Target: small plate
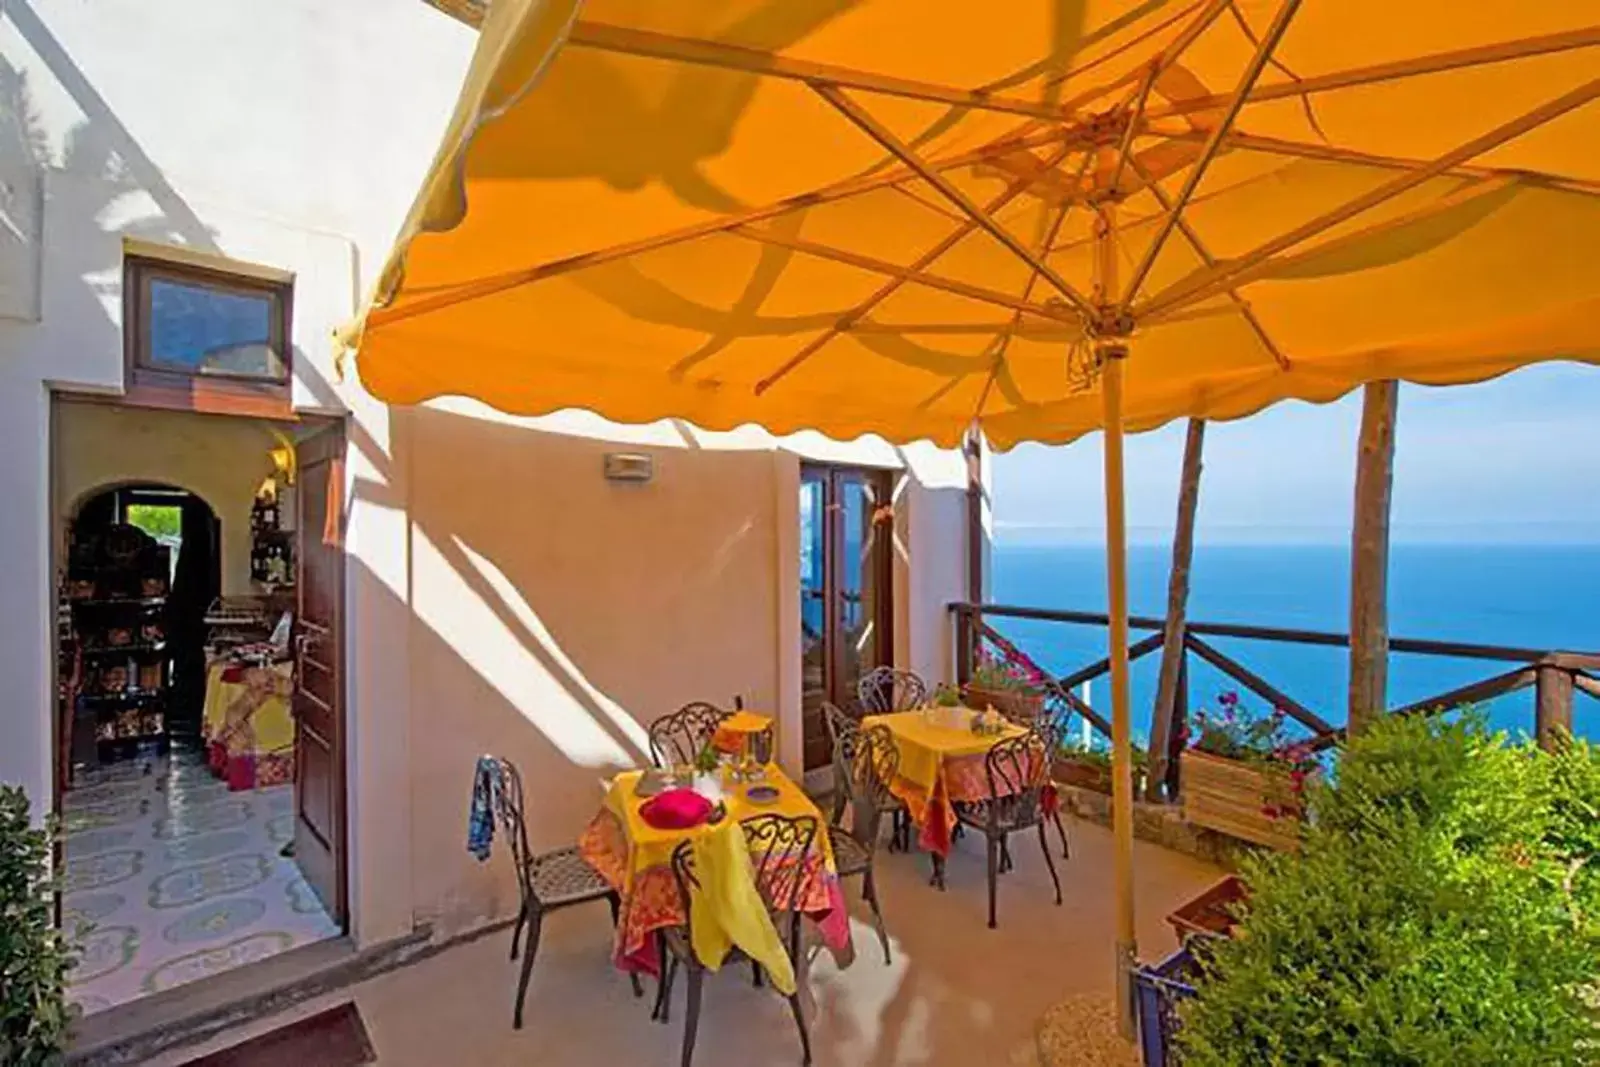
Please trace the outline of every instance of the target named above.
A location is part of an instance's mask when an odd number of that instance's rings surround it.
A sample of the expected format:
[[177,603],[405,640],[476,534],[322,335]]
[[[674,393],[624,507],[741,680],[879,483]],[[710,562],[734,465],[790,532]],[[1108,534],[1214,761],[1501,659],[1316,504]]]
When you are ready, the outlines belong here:
[[775,803],[780,799],[781,793],[776,787],[768,785],[756,785],[745,789],[745,796],[747,800],[756,805],[767,805]]

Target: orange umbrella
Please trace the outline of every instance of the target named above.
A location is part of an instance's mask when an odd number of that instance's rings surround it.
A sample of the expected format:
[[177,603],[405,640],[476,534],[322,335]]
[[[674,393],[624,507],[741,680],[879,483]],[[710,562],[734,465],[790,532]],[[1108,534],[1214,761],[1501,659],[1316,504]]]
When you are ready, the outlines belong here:
[[1414,0],[1024,0],[991,10],[956,0],[753,0],[716,4],[494,0],[449,131],[361,321],[346,331],[368,389],[391,403],[464,393],[519,414],[583,407],[624,422],[679,417],[716,430],[743,424],[954,444],[975,424],[1001,449],[1023,440],[1062,442],[1104,428],[1111,591],[1119,950],[1134,951],[1120,435],[1182,417],[1235,418],[1287,397],[1326,402],[1376,378],[1442,384],[1478,381],[1540,359],[1600,360],[1600,115],[1593,5]]

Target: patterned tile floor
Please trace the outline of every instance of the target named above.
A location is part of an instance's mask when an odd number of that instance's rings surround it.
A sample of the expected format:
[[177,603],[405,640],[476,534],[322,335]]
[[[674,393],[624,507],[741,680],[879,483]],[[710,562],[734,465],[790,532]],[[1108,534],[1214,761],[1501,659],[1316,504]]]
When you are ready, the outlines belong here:
[[77,932],[82,957],[71,979],[71,996],[88,1014],[339,934],[291,860],[278,854],[293,832],[292,785],[231,794],[205,767],[198,754],[174,753],[118,763],[90,772],[64,798],[65,843],[64,928]]

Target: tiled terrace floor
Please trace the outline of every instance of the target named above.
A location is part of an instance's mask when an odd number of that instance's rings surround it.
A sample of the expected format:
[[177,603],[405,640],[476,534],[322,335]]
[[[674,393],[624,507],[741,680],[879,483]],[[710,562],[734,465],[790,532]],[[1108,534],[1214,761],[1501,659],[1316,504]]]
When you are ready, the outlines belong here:
[[[880,854],[880,892],[893,939],[894,963],[886,967],[851,886],[858,958],[842,972],[823,954],[812,969],[814,1063],[821,1067],[889,1067],[894,1064],[1005,1067],[1013,1054],[1031,1042],[1035,1025],[1049,1007],[1072,994],[1112,994],[1111,835],[1099,826],[1069,822],[1074,857],[1063,868],[1064,905],[1056,908],[1035,840],[1019,843],[1015,871],[1002,877],[999,929],[986,929],[982,840],[961,840],[949,864],[949,891],[942,894],[928,887],[926,857]],[[517,966],[508,960],[509,931],[479,939],[184,1051],[170,1052],[151,1063],[169,1067],[353,997],[360,1008],[383,1067],[498,1065],[661,1067],[678,1063],[684,1000],[680,981],[670,1026],[650,1022],[648,1002],[632,999],[626,981],[608,964],[609,922],[602,905],[565,911],[547,921],[521,1033],[509,1026]],[[801,1063],[797,1035],[784,1001],[752,986],[743,967],[709,977],[696,1057],[696,1067],[763,1067]],[[1141,843],[1136,846],[1139,935],[1144,956],[1168,953],[1175,943],[1162,915],[1219,876],[1217,871],[1191,858]]]

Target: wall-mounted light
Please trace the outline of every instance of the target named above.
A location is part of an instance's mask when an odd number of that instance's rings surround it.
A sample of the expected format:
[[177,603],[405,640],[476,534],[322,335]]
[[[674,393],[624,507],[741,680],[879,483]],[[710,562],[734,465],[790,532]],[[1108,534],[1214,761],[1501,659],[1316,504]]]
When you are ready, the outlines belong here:
[[623,482],[644,483],[651,481],[653,474],[653,457],[643,453],[607,453],[604,458],[604,474],[607,480]]

